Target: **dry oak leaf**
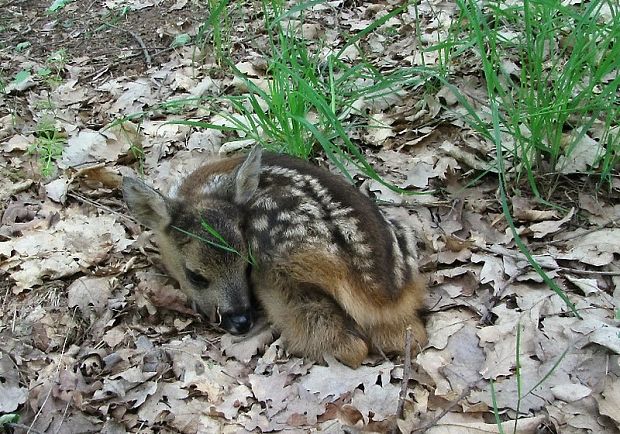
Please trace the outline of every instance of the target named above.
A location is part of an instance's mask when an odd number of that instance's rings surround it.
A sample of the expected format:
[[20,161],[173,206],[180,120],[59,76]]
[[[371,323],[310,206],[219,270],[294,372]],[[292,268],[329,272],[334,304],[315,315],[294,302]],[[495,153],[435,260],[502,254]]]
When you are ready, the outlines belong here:
[[402,185],[403,188],[413,187],[420,188],[426,188],[429,184],[429,179],[442,176],[445,172],[443,171],[438,171],[435,165],[435,158],[431,156],[419,157],[421,158],[415,157],[412,159],[412,163],[405,172],[406,180]]
[[366,423],[370,422],[370,415],[372,414],[372,421],[381,421],[386,419],[395,414],[398,402],[400,387],[390,383],[380,385],[374,384],[364,390],[356,389],[351,400],[351,405],[360,411]]
[[613,381],[609,381],[600,396],[595,397],[598,403],[600,413],[613,419],[618,429],[620,429],[620,380],[616,377]]
[[512,201],[513,215],[515,219],[522,221],[543,221],[556,219],[558,216],[556,210],[538,210],[534,209],[536,205],[532,200],[518,196],[514,196],[511,200]]
[[584,278],[578,278],[570,275],[566,275],[566,279],[569,281],[582,291],[584,295],[588,296],[594,294],[599,293],[600,289],[598,286],[598,282],[596,279]]
[[614,262],[614,255],[620,254],[620,228],[606,228],[577,237],[569,241],[570,250],[566,253],[559,253],[554,256],[559,259],[577,260],[586,264],[597,266],[603,266]]
[[571,132],[563,134],[561,141],[563,146],[568,148],[566,155],[561,155],[559,159],[557,165],[561,173],[565,174],[582,172],[586,171],[589,167],[594,167],[598,157],[602,155],[604,151],[599,142],[591,138],[585,134],[581,137],[576,137],[582,133],[578,129]]
[[[274,330],[264,324],[262,329],[252,335],[240,340],[239,338],[229,334],[222,335],[220,346],[223,352],[228,356],[233,357],[241,362],[248,363],[254,355],[264,351],[274,340]],[[256,327],[260,327],[258,323]]]
[[83,316],[88,317],[91,310],[100,313],[107,306],[107,301],[111,294],[110,277],[101,277],[83,276],[72,282],[67,289],[68,295],[68,307],[75,307],[77,305]]
[[122,93],[110,108],[108,113],[121,113],[119,114],[129,115],[140,112],[146,107],[157,103],[156,98],[153,93],[152,85],[147,78],[141,78],[133,82],[128,82],[120,85],[125,89]]
[[570,402],[579,400],[588,396],[592,393],[592,389],[582,384],[574,383],[566,383],[550,387],[550,389],[554,397],[561,400],[566,402]]
[[428,345],[441,350],[445,348],[448,344],[449,338],[455,334],[459,330],[469,321],[473,321],[474,315],[470,311],[463,309],[452,309],[450,310],[437,312],[430,316],[427,325],[427,329],[429,333],[429,341]]
[[172,361],[172,368],[182,387],[187,388],[191,388],[208,396],[210,402],[215,404],[221,401],[231,388],[237,385],[236,377],[228,371],[236,366],[231,361],[225,366],[220,365],[209,360],[206,360],[202,357],[206,350],[206,343],[197,339],[193,339],[187,336],[180,341],[173,341],[166,345],[165,349]]
[[10,413],[16,410],[21,404],[25,403],[28,396],[28,389],[24,387],[20,387],[19,374],[17,367],[8,354],[2,353],[0,360],[0,377],[2,381],[0,381],[0,413]]
[[318,401],[318,398],[302,388],[296,386],[295,388],[299,393],[292,396],[287,402],[286,408],[275,416],[272,420],[272,425],[280,425],[282,429],[291,427],[310,426],[315,426],[319,415],[325,414],[325,405]]
[[66,199],[67,194],[70,181],[67,177],[61,177],[45,185],[46,196],[53,201],[59,203],[64,203]]
[[[142,420],[146,421],[150,424],[156,425],[158,421],[165,419],[166,423],[177,429],[177,432],[189,433],[208,432],[210,431],[200,431],[210,419],[201,417],[205,409],[205,402],[197,399],[189,399],[189,392],[183,389],[179,383],[158,383],[157,390],[154,394],[150,395],[144,403],[139,407],[138,414]],[[171,419],[165,416],[170,413]]]
[[274,365],[273,372],[269,375],[262,375],[250,374],[248,378],[251,385],[252,391],[256,399],[261,402],[265,403],[266,407],[266,415],[270,420],[275,415],[286,407],[289,399],[295,394],[295,388],[289,384],[289,376],[287,372],[278,372],[278,365]]
[[533,237],[539,239],[544,237],[549,234],[557,232],[561,229],[561,226],[571,220],[575,212],[575,208],[572,208],[565,217],[560,220],[554,221],[545,221],[537,223],[530,225],[529,229],[534,233]]
[[64,169],[79,166],[86,163],[103,162],[115,162],[122,156],[127,154],[132,146],[141,147],[141,139],[136,132],[137,127],[130,123],[122,126],[115,126],[102,132],[85,129],[69,139],[66,147],[63,152],[63,155],[58,165]]
[[248,407],[248,399],[253,396],[251,389],[245,385],[241,384],[231,388],[226,395],[221,403],[215,406],[216,411],[223,414],[226,419],[230,420],[234,420],[237,416],[241,407]]
[[383,144],[387,139],[396,135],[396,133],[391,126],[395,120],[383,113],[377,113],[379,114],[372,115],[369,121],[365,138],[367,142],[375,146]]
[[377,382],[377,378],[381,378],[381,383],[385,384],[389,383],[391,370],[395,367],[391,362],[386,362],[376,366],[362,366],[356,369],[352,369],[342,364],[332,357],[326,356],[325,358],[329,366],[320,366],[316,365],[311,368],[308,374],[301,381],[300,385],[310,392],[318,395],[319,400],[330,397],[330,401],[336,400],[343,394],[347,392],[351,392],[363,383],[365,390]]

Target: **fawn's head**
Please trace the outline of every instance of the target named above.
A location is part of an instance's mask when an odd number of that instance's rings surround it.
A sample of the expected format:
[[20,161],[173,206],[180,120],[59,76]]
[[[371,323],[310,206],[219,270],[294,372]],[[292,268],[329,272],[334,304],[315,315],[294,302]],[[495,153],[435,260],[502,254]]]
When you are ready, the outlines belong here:
[[250,291],[247,273],[252,257],[242,231],[241,209],[254,194],[258,186],[261,158],[261,149],[255,146],[242,164],[229,173],[220,173],[210,178],[206,185],[194,186],[200,193],[193,192],[191,200],[183,197],[166,197],[136,178],[124,177],[122,187],[124,199],[133,215],[143,224],[156,232],[162,259],[168,270],[199,311],[211,319],[217,319],[221,327],[233,334],[245,333],[251,328],[253,320]]

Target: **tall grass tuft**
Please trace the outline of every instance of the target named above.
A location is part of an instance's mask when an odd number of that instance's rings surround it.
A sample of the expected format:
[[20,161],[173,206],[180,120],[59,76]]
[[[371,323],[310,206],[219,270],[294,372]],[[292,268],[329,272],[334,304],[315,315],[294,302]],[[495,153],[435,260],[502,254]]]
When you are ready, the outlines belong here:
[[[586,158],[580,166],[600,175],[601,180],[609,180],[610,174],[619,161],[620,138],[617,127],[620,120],[619,97],[620,73],[620,6],[615,1],[595,0],[575,5],[565,5],[553,0],[525,0],[521,3],[510,5],[502,1],[488,1],[482,9],[479,3],[472,0],[456,0],[468,25],[464,30],[474,39],[478,55],[491,66],[484,69],[484,76],[489,85],[489,98],[498,104],[500,128],[514,137],[514,147],[504,147],[506,161],[513,163],[515,180],[526,179],[531,189],[539,199],[546,200],[551,196],[561,173],[575,170],[567,170],[567,164],[577,158]],[[582,148],[587,137],[597,138],[599,146],[584,153]],[[545,188],[541,190],[540,179],[546,179]]]
[[[350,138],[355,129],[364,126],[365,114],[355,110],[355,102],[362,98],[369,100],[385,97],[406,87],[420,84],[423,80],[414,69],[405,69],[390,73],[382,73],[364,59],[352,65],[343,60],[343,52],[403,10],[404,6],[396,9],[373,22],[349,39],[343,48],[323,54],[319,43],[312,43],[302,37],[300,24],[303,19],[303,11],[320,1],[299,4],[287,12],[278,1],[263,1],[265,24],[270,36],[267,55],[267,80],[259,81],[244,74],[230,62],[228,66],[243,85],[241,94],[223,96],[211,103],[225,109],[218,112],[223,121],[218,123],[178,121],[189,125],[237,132],[239,136],[274,151],[292,154],[307,159],[320,148],[344,175],[351,178],[348,168],[354,166],[368,176],[397,191],[401,190],[383,180],[366,160],[358,147]],[[288,20],[294,15],[297,20]]]

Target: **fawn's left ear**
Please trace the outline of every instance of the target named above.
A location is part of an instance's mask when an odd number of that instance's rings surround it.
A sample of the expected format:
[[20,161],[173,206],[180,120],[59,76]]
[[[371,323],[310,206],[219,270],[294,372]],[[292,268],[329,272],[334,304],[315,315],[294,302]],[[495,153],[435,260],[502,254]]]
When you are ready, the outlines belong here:
[[259,183],[260,169],[261,164],[262,150],[259,145],[256,145],[250,152],[243,163],[237,170],[234,176],[234,202],[240,205],[247,203],[248,201],[255,193]]
[[138,179],[127,176],[123,177],[122,186],[123,197],[130,211],[138,220],[142,224],[152,229],[159,229],[169,224],[171,220],[168,208],[167,199],[157,191]]

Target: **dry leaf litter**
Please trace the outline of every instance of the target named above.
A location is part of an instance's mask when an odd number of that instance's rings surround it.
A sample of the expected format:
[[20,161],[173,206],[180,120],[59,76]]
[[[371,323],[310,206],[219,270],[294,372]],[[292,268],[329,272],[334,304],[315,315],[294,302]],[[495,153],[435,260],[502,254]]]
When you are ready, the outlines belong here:
[[[446,88],[431,95],[413,88],[380,99],[356,101],[355,108],[370,115],[369,127],[356,135],[368,158],[388,181],[425,194],[402,196],[371,180],[359,186],[382,203],[385,211],[416,227],[425,248],[421,265],[431,285],[428,316],[429,346],[417,356],[405,396],[403,419],[395,420],[404,361],[376,357],[354,371],[331,359],[324,366],[288,356],[268,327],[241,341],[220,333],[201,321],[160,268],[150,236],[128,218],[117,188],[122,175],[141,170],[162,191],[215,152],[252,144],[243,137],[168,123],[178,118],[225,124],[225,119],[202,106],[182,115],[159,109],[157,104],[173,99],[216,96],[231,89],[243,92],[240,82],[217,71],[213,55],[197,61],[194,46],[168,47],[179,34],[195,35],[208,12],[193,1],[152,1],[69,2],[57,15],[45,14],[45,2],[11,2],[0,12],[6,20],[3,48],[27,42],[25,50],[0,50],[0,61],[5,78],[43,67],[51,51],[63,48],[68,55],[60,82],[52,85],[34,75],[18,85],[9,83],[0,102],[0,162],[2,306],[0,324],[0,413],[20,413],[22,425],[34,432],[67,433],[177,432],[181,433],[242,432],[388,432],[397,427],[403,432],[463,433],[500,432],[492,411],[496,404],[503,430],[521,433],[620,433],[620,326],[616,315],[620,298],[620,233],[617,183],[610,202],[596,196],[592,188],[565,188],[564,211],[548,210],[526,196],[513,198],[511,206],[519,233],[547,274],[567,293],[582,318],[576,318],[561,298],[544,283],[517,247],[499,207],[496,178],[492,172],[473,186],[464,181],[475,171],[489,170],[494,148],[453,114],[464,111]],[[361,42],[364,51],[381,68],[437,64],[437,57],[418,48],[412,29],[419,25],[421,43],[429,45],[444,36],[457,13],[454,3],[432,0],[387,21],[390,32],[374,32]],[[301,30],[307,39],[322,40],[330,49],[342,46],[345,33],[356,33],[397,4],[336,1],[316,5],[306,12]],[[241,3],[232,30],[232,56],[239,69],[265,86],[263,49],[267,41],[262,19],[253,3]],[[68,140],[54,174],[42,178],[39,160],[27,152],[36,140],[36,126],[46,119]],[[477,60],[454,65],[455,84],[473,103],[486,99]],[[589,168],[599,142],[587,135],[563,167],[567,174]],[[116,25],[99,27],[125,5],[132,10]],[[360,52],[348,48],[343,56],[354,63]],[[135,148],[144,152],[144,162],[136,162]]]

